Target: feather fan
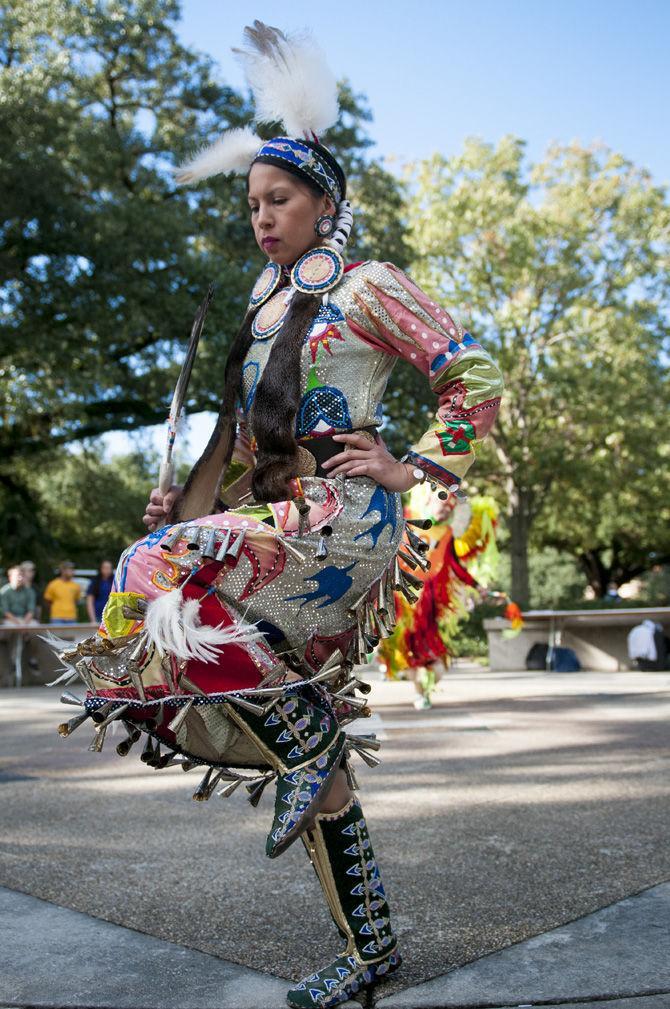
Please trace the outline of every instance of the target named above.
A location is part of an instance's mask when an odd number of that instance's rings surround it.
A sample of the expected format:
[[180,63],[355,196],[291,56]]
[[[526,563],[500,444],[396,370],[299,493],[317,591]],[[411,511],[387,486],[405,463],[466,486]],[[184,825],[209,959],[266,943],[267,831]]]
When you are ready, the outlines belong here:
[[252,26],[245,28],[244,34],[245,48],[233,50],[241,59],[248,83],[253,93],[256,105],[256,121],[261,122],[281,122],[290,136],[295,137],[316,135],[333,125],[338,117],[337,83],[326,62],[325,55],[309,33],[287,36],[279,30],[256,20]]
[[199,612],[199,601],[195,599],[184,600],[181,590],[175,589],[160,595],[149,604],[145,618],[145,630],[161,654],[169,653],[182,660],[195,659],[205,663],[218,661],[219,650],[226,645],[239,645],[262,638],[262,633],[255,626],[238,624],[228,627],[206,625],[201,623]]

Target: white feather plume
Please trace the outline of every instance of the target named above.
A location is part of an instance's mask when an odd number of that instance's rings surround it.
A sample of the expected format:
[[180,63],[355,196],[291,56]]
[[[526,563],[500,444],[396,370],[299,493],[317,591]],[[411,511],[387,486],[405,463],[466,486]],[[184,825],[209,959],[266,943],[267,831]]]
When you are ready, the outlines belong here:
[[289,136],[297,137],[320,133],[334,124],[338,116],[338,99],[336,79],[328,66],[323,52],[309,33],[287,36],[278,30],[257,21],[245,30],[246,49],[233,51],[240,57],[248,83],[254,95],[257,122],[282,122]]
[[182,660],[195,659],[205,663],[218,661],[220,649],[226,645],[239,645],[261,638],[262,634],[255,625],[234,624],[229,627],[206,625],[201,623],[199,612],[199,601],[195,599],[184,600],[181,590],[175,589],[159,596],[148,605],[144,623],[149,638],[155,645],[161,655],[168,653]]
[[227,174],[232,172],[247,173],[254,157],[262,144],[262,140],[249,127],[230,129],[212,144],[201,149],[195,157],[175,170],[175,177],[178,184],[194,183],[217,174]]

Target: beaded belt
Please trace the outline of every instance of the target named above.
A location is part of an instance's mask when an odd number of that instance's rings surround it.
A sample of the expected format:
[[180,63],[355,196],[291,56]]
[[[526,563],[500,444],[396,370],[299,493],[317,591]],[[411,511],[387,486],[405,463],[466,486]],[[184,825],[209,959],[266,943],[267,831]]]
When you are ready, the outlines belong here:
[[[346,450],[349,446],[345,443],[334,441],[333,436],[326,435],[317,437],[298,439],[300,472],[296,475],[303,477],[308,476],[329,477],[329,472],[323,468],[323,464],[332,457]],[[348,434],[353,433],[362,434],[370,441],[375,441],[377,430],[376,426],[372,425],[364,427],[337,432],[339,434]]]

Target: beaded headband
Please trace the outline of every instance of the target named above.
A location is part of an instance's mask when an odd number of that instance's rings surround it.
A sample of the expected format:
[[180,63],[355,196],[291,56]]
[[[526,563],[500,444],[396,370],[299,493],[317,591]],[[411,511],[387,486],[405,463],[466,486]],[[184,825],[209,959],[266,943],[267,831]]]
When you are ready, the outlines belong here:
[[298,177],[305,175],[338,205],[345,195],[346,183],[344,174],[332,155],[324,148],[308,142],[286,137],[275,137],[264,144],[253,159],[253,163],[269,163],[288,171]]

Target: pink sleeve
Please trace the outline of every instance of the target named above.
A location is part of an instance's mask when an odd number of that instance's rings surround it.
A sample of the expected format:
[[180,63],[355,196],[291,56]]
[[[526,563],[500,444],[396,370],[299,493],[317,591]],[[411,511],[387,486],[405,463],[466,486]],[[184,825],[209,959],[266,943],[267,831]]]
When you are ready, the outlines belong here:
[[475,457],[477,445],[487,434],[498,411],[503,385],[501,373],[489,355],[451,315],[434,302],[401,271],[391,264],[370,263],[363,268],[362,282],[354,297],[356,308],[348,322],[355,333],[377,348],[403,358],[424,373],[437,399],[435,418],[429,427],[404,458],[423,470],[430,479],[456,490]]

